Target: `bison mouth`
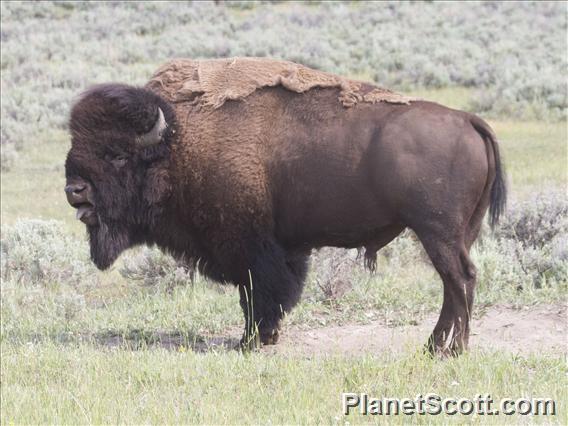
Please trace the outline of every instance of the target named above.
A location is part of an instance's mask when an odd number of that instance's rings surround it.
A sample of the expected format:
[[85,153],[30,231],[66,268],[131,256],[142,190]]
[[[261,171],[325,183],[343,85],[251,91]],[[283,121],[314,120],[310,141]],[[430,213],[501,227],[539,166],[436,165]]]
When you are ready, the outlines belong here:
[[98,220],[93,199],[93,189],[91,184],[81,179],[77,179],[77,178],[69,181],[65,188],[66,197],[70,205],[77,210],[76,214],[76,218],[86,224],[92,226],[97,225]]
[[76,218],[87,225],[94,226],[98,224],[98,219],[93,205],[89,203],[83,203],[75,206],[73,206],[77,209],[76,214]]

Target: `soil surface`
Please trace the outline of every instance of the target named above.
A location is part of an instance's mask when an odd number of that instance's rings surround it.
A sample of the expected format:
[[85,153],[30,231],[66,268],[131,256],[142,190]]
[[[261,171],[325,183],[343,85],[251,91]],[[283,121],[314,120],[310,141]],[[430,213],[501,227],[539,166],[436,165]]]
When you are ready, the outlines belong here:
[[[384,320],[373,321],[367,324],[357,324],[307,329],[284,325],[278,345],[265,346],[260,350],[265,353],[306,356],[378,354],[387,351],[397,352],[419,350],[423,347],[436,323],[438,315],[433,313],[417,325],[397,326],[388,326]],[[568,303],[564,304],[540,305],[518,309],[502,306],[494,306],[477,311],[472,322],[472,332],[470,336],[470,348],[478,348],[484,350],[502,350],[517,354],[546,353],[568,355]],[[241,335],[241,329],[233,327],[220,335],[210,336],[200,336],[191,343],[178,334],[158,332],[152,335],[146,347],[159,347],[178,351],[182,347],[198,352],[205,352],[237,349]],[[120,336],[94,338],[103,346],[114,347],[125,343],[134,348],[139,346],[137,339],[124,341]]]
[[[544,352],[562,354],[568,354],[568,326],[567,305],[549,305],[516,309],[500,306],[489,307],[481,317],[472,320],[472,333],[470,337],[470,348],[480,348],[484,350],[502,350],[521,354],[540,353]],[[268,352],[292,354],[342,354],[349,355],[418,349],[424,345],[436,323],[437,315],[433,314],[415,326],[387,327],[384,322],[378,321],[363,325],[353,325],[337,326],[306,330],[300,330],[289,327],[284,329],[278,345],[265,347],[261,350]]]

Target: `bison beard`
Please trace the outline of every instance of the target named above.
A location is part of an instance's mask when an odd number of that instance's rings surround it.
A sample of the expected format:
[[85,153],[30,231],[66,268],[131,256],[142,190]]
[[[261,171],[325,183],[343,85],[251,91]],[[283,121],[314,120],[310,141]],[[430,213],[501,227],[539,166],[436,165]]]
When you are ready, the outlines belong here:
[[365,249],[365,265],[374,269],[376,253],[407,228],[415,232],[443,281],[444,297],[439,319],[427,345],[431,352],[452,356],[467,348],[475,285],[475,267],[468,256],[489,207],[492,226],[496,223],[505,205],[506,189],[497,140],[489,125],[474,115],[403,96],[381,88],[308,69],[297,64],[265,59],[235,59],[215,61],[176,60],[161,67],[144,89],[114,83],[90,89],[72,109],[70,125],[73,140],[66,167],[68,200],[77,209],[91,200],[99,221],[88,226],[92,260],[101,270],[109,267],[124,250],[137,244],[152,244],[196,266],[209,278],[238,285],[245,320],[244,347],[277,343],[282,316],[298,303],[305,280],[310,250],[325,246]]
[[100,222],[98,226],[87,226],[90,246],[91,259],[96,266],[102,270],[109,268],[123,251],[131,247],[130,240],[127,232],[123,229],[124,225],[115,224],[107,225],[106,223]]

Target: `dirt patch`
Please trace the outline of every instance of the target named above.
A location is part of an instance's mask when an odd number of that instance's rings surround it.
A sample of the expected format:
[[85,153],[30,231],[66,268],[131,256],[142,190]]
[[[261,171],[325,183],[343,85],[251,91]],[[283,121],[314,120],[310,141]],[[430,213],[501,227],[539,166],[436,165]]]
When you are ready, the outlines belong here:
[[[432,314],[416,325],[398,326],[390,326],[380,320],[362,325],[354,325],[332,326],[306,330],[291,326],[284,327],[279,344],[272,346],[266,346],[261,349],[263,353],[307,356],[376,354],[387,351],[398,352],[421,349],[426,342],[437,320],[437,314]],[[495,306],[479,311],[473,321],[469,347],[487,350],[501,350],[526,355],[532,353],[568,354],[568,304],[562,305],[543,305],[518,309],[501,306]],[[185,335],[160,331],[150,333],[144,332],[133,332],[128,336],[91,336],[86,339],[105,347],[124,347],[134,350],[149,348],[162,348],[170,350],[192,350],[196,352],[203,352],[234,350],[238,347],[241,329],[234,327],[222,334],[213,336],[201,335]]]
[[[488,350],[503,350],[513,353],[527,354],[540,352],[568,354],[568,328],[567,305],[549,305],[518,309],[500,306],[488,308],[481,317],[473,320],[470,347]],[[364,325],[353,325],[337,326],[306,330],[301,330],[289,327],[284,330],[279,345],[262,348],[263,352],[292,354],[317,355],[333,354],[354,355],[368,353],[377,353],[385,351],[400,351],[421,348],[427,340],[437,320],[437,315],[433,314],[415,326],[389,327],[382,321],[377,321]]]

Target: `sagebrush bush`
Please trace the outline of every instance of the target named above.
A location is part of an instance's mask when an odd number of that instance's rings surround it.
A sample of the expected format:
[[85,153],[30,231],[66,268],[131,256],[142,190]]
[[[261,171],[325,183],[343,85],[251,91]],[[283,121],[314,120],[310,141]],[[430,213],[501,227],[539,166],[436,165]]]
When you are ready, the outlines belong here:
[[143,247],[137,254],[125,257],[123,265],[119,271],[123,277],[140,282],[147,286],[160,285],[169,290],[178,285],[184,285],[193,281],[195,273],[194,266],[176,260],[172,257],[156,248]]
[[[483,240],[478,254],[487,268],[494,271],[494,275],[486,278],[493,283],[503,281],[520,291],[530,287],[539,288],[546,284],[551,286],[566,285],[568,281],[568,201],[563,191],[549,190],[535,194],[527,200],[511,202],[492,238]],[[482,272],[487,274],[487,269]]]
[[551,245],[553,238],[568,235],[568,200],[565,193],[560,190],[547,190],[549,191],[538,192],[528,199],[523,201],[514,201],[510,202],[506,213],[496,231],[496,236],[501,239],[511,239],[519,242],[526,247],[541,248]]
[[97,282],[97,272],[89,258],[88,247],[85,241],[69,235],[65,229],[63,223],[50,220],[20,220],[13,225],[3,226],[0,246],[1,256],[1,268],[2,280],[31,285],[49,285],[54,283],[63,282],[73,285],[84,285]]
[[[310,4],[288,3],[276,6],[249,2],[229,2],[228,7],[206,2],[177,3],[127,2],[40,2],[3,2],[1,6],[2,76],[2,145],[9,144],[17,149],[43,135],[46,129],[64,129],[72,99],[90,84],[112,81],[143,84],[162,62],[175,57],[207,58],[233,56],[268,56],[300,62],[315,68],[369,80],[400,90],[422,87],[464,86],[477,88],[471,109],[478,112],[528,118],[549,119],[565,118],[567,103],[566,78],[566,15],[563,3],[548,2],[532,3],[482,2],[465,5],[453,3],[354,3],[326,2]],[[8,149],[2,156],[3,168],[8,168],[13,160]]]
[[88,246],[84,241],[69,234],[61,222],[45,220],[20,220],[14,224],[2,226],[0,246],[1,290],[1,320],[0,336],[5,336],[19,329],[28,327],[38,332],[48,330],[51,324],[59,318],[67,322],[73,321],[86,306],[85,293],[99,284],[100,275],[89,259]]
[[315,300],[327,302],[339,299],[353,287],[353,283],[364,270],[357,250],[348,250],[326,247],[319,250],[314,250],[310,260],[310,275],[309,279],[315,283],[312,294]]

